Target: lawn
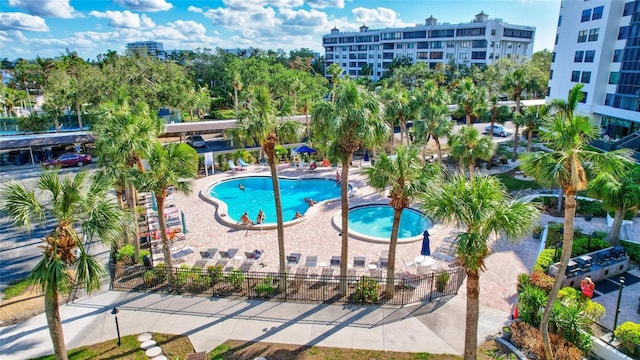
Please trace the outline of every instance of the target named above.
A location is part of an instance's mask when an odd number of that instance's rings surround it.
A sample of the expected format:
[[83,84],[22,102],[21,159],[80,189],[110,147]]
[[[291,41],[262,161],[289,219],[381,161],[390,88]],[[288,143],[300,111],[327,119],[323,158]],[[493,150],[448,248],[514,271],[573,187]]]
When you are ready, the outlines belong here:
[[502,182],[509,192],[520,191],[530,189],[538,189],[542,188],[537,182],[533,181],[526,181],[517,179],[513,177],[513,175],[508,174],[504,173],[506,174],[501,174],[493,175],[497,178]]

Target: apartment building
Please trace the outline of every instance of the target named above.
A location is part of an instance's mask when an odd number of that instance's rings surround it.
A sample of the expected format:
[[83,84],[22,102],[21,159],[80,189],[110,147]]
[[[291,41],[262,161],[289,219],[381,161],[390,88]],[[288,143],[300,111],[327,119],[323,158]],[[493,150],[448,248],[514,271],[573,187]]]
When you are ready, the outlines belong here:
[[158,54],[163,53],[163,42],[147,41],[138,41],[140,42],[126,43],[126,53],[130,53],[141,49],[146,51],[149,55],[154,56],[158,56]]
[[626,139],[612,148],[623,147],[640,148],[640,143],[631,142],[630,135],[640,134],[640,8],[638,0],[572,0],[562,1],[558,20],[555,44],[553,53],[547,100],[555,98],[566,99],[569,90],[579,83],[584,83],[583,92],[584,98],[575,111],[579,114],[589,116],[601,125],[603,138],[611,144],[620,139]]
[[432,16],[425,20],[425,24],[412,27],[400,28],[370,29],[365,25],[360,26],[359,32],[341,32],[336,28],[332,29],[331,33],[323,36],[326,66],[337,62],[351,78],[368,76],[373,80],[378,80],[392,61],[397,58],[409,58],[412,63],[425,62],[434,67],[439,63],[447,63],[452,60],[459,64],[480,65],[491,64],[502,58],[511,58],[530,57],[533,52],[535,27],[508,24],[501,19],[491,19],[483,12],[479,12],[471,22],[458,24],[440,23]]

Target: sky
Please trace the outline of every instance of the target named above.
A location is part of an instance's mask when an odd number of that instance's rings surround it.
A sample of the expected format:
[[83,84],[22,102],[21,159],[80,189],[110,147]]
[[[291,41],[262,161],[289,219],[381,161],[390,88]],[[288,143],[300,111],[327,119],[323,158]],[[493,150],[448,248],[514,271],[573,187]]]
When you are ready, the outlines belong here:
[[466,23],[472,21],[475,14],[484,11],[489,17],[502,19],[506,23],[536,27],[534,51],[553,48],[560,4],[559,0],[313,0],[80,0],[0,0],[0,57],[12,60],[17,58],[56,57],[75,51],[80,57],[92,60],[112,49],[123,55],[126,43],[138,41],[162,41],[165,50],[181,49],[186,50],[223,48],[228,49],[242,48],[281,49],[287,51],[307,47],[324,55],[321,38],[335,26],[342,31],[356,31],[364,23],[371,29],[413,26],[424,23],[424,19],[432,16],[442,23]]

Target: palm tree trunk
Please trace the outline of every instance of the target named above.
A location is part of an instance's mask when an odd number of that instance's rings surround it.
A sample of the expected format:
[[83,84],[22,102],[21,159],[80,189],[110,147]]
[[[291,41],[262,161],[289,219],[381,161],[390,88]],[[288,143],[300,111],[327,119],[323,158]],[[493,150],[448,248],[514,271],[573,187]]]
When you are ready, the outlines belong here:
[[48,326],[53,345],[55,355],[57,360],[68,360],[65,344],[64,337],[59,310],[59,303],[58,292],[56,288],[47,291],[45,297],[45,312]]
[[576,206],[575,190],[566,189],[566,199],[563,230],[563,244],[559,267],[555,279],[552,289],[549,295],[548,302],[545,308],[541,322],[541,329],[543,341],[545,357],[548,360],[553,360],[553,355],[550,343],[548,324],[553,307],[559,291],[565,278],[565,272],[572,253],[572,246],[574,235],[574,222]]
[[467,126],[471,126],[471,115],[468,113],[465,114],[466,118],[466,124]]
[[131,234],[127,234],[126,239],[128,244],[134,244],[134,258],[133,260],[136,265],[139,261],[140,244],[139,237],[139,225],[138,221],[136,193],[135,186],[133,183],[129,183],[127,187],[127,195],[126,193],[127,203],[129,208],[132,212],[135,233],[132,241]]
[[236,121],[238,118],[238,91],[234,86],[234,108],[236,117]]
[[159,192],[154,192],[156,201],[158,207],[157,212],[159,220],[161,240],[162,244],[162,249],[164,260],[167,270],[167,279],[170,286],[173,286],[175,282],[174,272],[172,268],[172,261],[170,249],[170,243],[166,231],[166,224],[164,216],[165,195],[164,191],[157,191]]
[[[279,261],[279,273],[282,275],[286,273],[285,243],[284,242],[284,231],[282,209],[282,204],[279,183],[277,168],[275,160],[275,156],[271,156],[275,152],[268,152],[268,158],[272,181],[276,211],[277,229]],[[282,281],[280,284],[284,284]]]
[[76,105],[76,111],[77,119],[80,131],[81,129],[82,131],[83,125],[81,115],[81,107],[79,102],[77,102]]
[[440,138],[434,137],[433,138],[436,145],[438,158],[438,164],[442,165],[442,152],[441,145],[439,139]]
[[614,246],[619,244],[619,237],[622,223],[623,223],[625,212],[626,214],[626,209],[615,209],[615,217],[607,238],[605,240]]
[[533,131],[534,130],[533,126],[529,125],[528,128],[528,135],[527,148],[527,152],[530,152],[531,150],[532,141]]
[[398,236],[400,220],[403,208],[397,209],[394,208],[394,212],[391,235],[389,247],[388,261],[386,285],[386,300],[393,299],[395,292],[395,286],[394,282],[395,274],[396,249],[398,240]]
[[467,271],[467,281],[466,322],[464,356],[464,360],[473,360],[477,359],[478,328],[479,306],[479,294],[480,290],[479,279],[479,273],[476,271]]
[[339,294],[342,296],[346,295],[347,285],[346,279],[348,259],[348,229],[349,211],[348,188],[349,165],[351,161],[351,154],[349,154],[343,158],[341,180],[341,203],[342,231],[341,238],[342,242],[341,247],[340,279],[339,290]]
[[517,153],[519,138],[519,125],[517,122],[515,125],[514,139],[513,148],[512,162],[515,162],[517,159]]
[[562,188],[560,188],[558,194],[558,200],[557,211],[560,212],[562,208],[564,199],[564,189]]
[[491,109],[491,113],[490,126],[489,136],[492,138],[494,137],[494,133],[493,130],[495,123],[497,119],[497,109],[494,105]]

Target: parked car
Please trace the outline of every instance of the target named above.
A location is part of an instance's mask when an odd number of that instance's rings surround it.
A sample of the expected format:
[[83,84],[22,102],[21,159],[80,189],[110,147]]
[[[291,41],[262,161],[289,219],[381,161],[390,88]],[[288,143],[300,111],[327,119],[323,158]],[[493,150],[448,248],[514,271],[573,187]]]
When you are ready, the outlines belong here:
[[[493,134],[494,136],[498,135],[502,137],[505,137],[513,135],[513,132],[506,129],[504,126],[500,125],[494,125],[493,130]],[[489,134],[490,133],[491,125],[487,125],[484,132],[485,134]]]
[[197,135],[191,135],[187,137],[186,142],[186,143],[195,148],[206,147],[207,147],[206,143],[202,137],[203,136]]
[[70,153],[66,153],[53,160],[43,161],[42,166],[46,168],[52,169],[56,167],[63,167],[76,166],[81,167],[91,162],[91,156],[88,154]]

